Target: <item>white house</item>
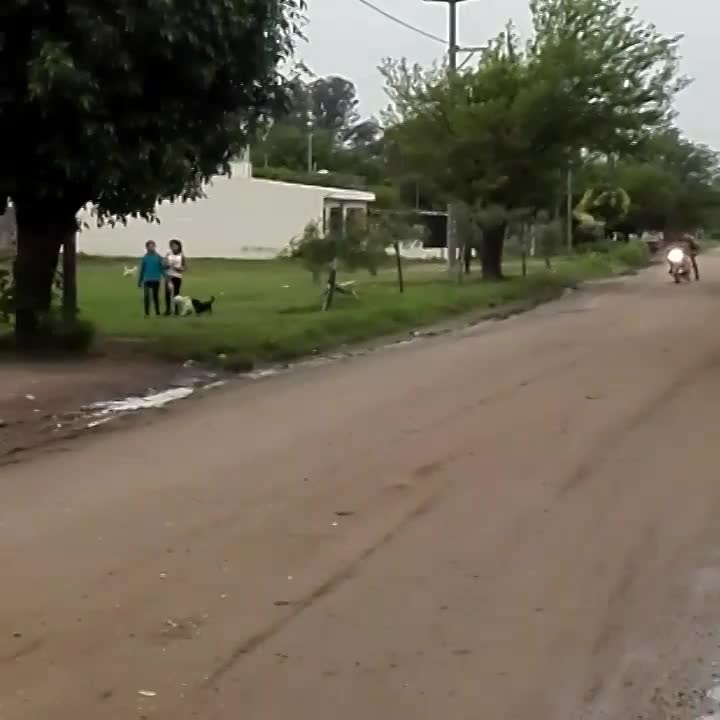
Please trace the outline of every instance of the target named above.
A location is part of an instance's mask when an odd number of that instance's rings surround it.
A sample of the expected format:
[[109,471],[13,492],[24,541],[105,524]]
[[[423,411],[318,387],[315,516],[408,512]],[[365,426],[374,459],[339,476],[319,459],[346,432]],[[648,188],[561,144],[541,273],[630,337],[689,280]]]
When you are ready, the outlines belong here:
[[308,223],[317,222],[323,229],[353,212],[365,213],[376,197],[372,192],[277,182],[252,177],[252,167],[248,161],[235,163],[231,177],[217,177],[205,187],[205,197],[194,202],[161,203],[156,211],[160,224],[130,219],[126,225],[98,227],[89,209],[79,215],[83,228],[78,235],[78,250],[91,256],[131,257],[141,254],[147,239],[156,240],[162,250],[173,237],[181,240],[190,256],[197,257],[264,259],[277,257],[293,239],[300,237]]

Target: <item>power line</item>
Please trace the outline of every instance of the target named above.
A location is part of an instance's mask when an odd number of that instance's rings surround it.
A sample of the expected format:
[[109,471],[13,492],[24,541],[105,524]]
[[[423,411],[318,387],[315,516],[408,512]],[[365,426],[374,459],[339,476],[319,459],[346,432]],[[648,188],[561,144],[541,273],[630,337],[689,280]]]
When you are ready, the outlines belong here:
[[384,10],[368,0],[357,0],[362,4],[403,27],[427,38],[443,44],[447,44],[447,40],[438,36],[423,30]]

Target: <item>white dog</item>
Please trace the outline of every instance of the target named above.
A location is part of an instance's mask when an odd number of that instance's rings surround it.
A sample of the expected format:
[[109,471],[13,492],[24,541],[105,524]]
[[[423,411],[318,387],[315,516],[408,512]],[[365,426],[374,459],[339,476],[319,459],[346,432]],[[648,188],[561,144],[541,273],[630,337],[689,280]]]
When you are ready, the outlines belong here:
[[173,302],[174,307],[176,308],[181,316],[185,316],[189,315],[193,313],[193,305],[190,297],[184,296],[179,295],[174,297]]

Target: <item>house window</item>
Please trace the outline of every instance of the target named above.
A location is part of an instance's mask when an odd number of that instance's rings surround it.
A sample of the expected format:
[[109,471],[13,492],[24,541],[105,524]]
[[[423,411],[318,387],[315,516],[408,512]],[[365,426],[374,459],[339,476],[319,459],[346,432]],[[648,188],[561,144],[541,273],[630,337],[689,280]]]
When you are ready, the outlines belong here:
[[343,209],[339,206],[333,206],[329,208],[328,229],[329,232],[335,234],[341,234],[343,230]]
[[351,228],[360,227],[365,227],[366,223],[366,213],[364,208],[360,207],[352,207],[347,209],[346,223],[347,227]]

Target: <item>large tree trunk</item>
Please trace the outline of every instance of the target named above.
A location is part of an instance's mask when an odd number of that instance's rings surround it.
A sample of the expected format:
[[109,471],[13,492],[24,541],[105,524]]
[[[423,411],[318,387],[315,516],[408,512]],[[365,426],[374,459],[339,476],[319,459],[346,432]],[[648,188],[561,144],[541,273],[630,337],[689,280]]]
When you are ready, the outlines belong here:
[[458,260],[457,254],[458,248],[457,217],[458,209],[458,205],[450,203],[447,207],[447,238],[448,266],[449,276],[451,280],[456,279],[456,267]]
[[74,230],[65,234],[62,244],[63,296],[62,305],[63,317],[65,322],[71,324],[76,320],[78,308],[77,299],[77,232]]
[[520,228],[521,261],[521,265],[522,277],[526,277],[528,273],[527,263],[528,253],[528,247],[527,238],[528,234],[526,225],[522,224]]
[[489,229],[485,231],[482,245],[481,259],[482,269],[482,278],[488,280],[499,280],[503,278],[502,265],[505,235],[506,235],[506,225],[503,224],[495,228]]
[[404,293],[404,282],[402,262],[402,258],[398,240],[397,242],[396,240],[393,245],[395,253],[398,285],[400,293]]
[[15,332],[17,347],[22,350],[30,350],[36,347],[39,340],[40,321],[50,310],[52,299],[52,289],[58,262],[60,247],[69,235],[76,232],[77,227],[74,210],[60,211],[56,208],[47,208],[43,204],[19,201],[16,205],[17,233],[17,253],[14,269],[15,293]]

